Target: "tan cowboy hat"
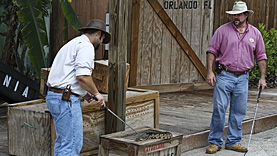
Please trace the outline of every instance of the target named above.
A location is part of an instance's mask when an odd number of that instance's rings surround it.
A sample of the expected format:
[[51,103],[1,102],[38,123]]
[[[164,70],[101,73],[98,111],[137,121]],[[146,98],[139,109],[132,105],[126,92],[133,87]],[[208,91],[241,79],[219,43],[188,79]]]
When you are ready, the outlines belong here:
[[232,14],[230,15],[239,14],[245,12],[249,12],[249,14],[254,14],[254,11],[250,10],[247,9],[247,6],[245,2],[241,1],[236,1],[238,2],[234,2],[233,8],[232,11],[226,11],[227,14]]
[[109,33],[105,30],[106,28],[106,26],[104,22],[100,20],[96,19],[91,19],[93,20],[89,21],[87,25],[85,26],[87,27],[83,27],[78,29],[79,31],[84,32],[86,30],[92,29],[97,30],[98,30],[102,31],[105,35],[105,37],[103,41],[103,44],[106,44],[110,42],[111,34]]

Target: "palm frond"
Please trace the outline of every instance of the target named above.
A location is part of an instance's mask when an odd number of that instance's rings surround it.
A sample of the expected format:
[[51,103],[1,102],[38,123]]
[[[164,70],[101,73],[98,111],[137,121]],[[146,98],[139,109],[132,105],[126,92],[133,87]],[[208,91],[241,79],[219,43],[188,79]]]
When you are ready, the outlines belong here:
[[18,14],[19,22],[21,22],[23,26],[22,30],[21,31],[23,36],[24,42],[25,45],[29,48],[28,53],[28,55],[31,61],[36,73],[39,78],[40,76],[40,69],[44,67],[45,67],[45,62],[44,57],[45,53],[43,48],[44,44],[45,34],[45,30],[43,30],[42,25],[43,21],[42,10],[39,9],[41,4],[36,0],[14,0],[14,3],[21,9],[16,13]]
[[65,17],[68,22],[73,28],[75,31],[79,32],[78,30],[81,26],[82,28],[82,25],[80,21],[75,13],[73,9],[69,3],[68,0],[60,0],[61,5],[63,13]]

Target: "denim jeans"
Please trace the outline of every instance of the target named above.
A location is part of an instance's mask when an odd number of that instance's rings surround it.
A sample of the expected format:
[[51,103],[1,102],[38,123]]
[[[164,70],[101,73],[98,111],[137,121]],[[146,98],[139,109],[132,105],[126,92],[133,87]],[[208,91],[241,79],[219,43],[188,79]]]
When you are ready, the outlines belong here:
[[54,156],[78,156],[81,150],[83,142],[83,124],[81,107],[81,103],[79,97],[72,95],[70,97],[71,102],[61,100],[63,94],[59,93],[55,93],[51,91],[48,91],[46,98],[46,103],[49,110],[54,120],[55,128],[57,137],[55,141],[54,152]]
[[224,145],[228,147],[238,143],[241,141],[242,133],[241,127],[243,118],[245,117],[247,110],[248,85],[249,73],[241,75],[237,75],[223,71],[216,76],[216,82],[214,87],[213,106],[213,112],[210,127],[210,133],[208,139],[208,143],[217,145],[221,147],[223,143],[223,139],[222,136],[224,131],[225,125],[225,116],[227,107],[230,101],[229,117],[228,124],[227,139]]

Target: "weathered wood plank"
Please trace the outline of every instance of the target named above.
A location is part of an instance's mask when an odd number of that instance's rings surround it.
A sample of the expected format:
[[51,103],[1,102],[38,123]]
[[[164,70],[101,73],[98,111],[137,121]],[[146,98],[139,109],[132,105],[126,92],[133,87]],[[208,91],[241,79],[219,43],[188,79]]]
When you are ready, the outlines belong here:
[[162,32],[163,34],[162,25],[163,24],[162,22],[156,14],[153,14],[153,36],[152,45],[152,49],[151,72],[151,80],[150,84],[160,84],[161,80],[161,66],[162,46]]
[[162,27],[163,31],[162,46],[162,51],[161,72],[161,84],[165,84],[170,83],[170,76],[169,78],[170,70],[170,58],[171,46],[172,38],[170,33],[164,25]]
[[138,50],[138,59],[137,76],[136,81],[137,81],[136,85],[141,85],[142,71],[142,53],[144,49],[143,44],[143,36],[147,34],[143,34],[144,29],[144,25],[143,25],[145,5],[146,1],[144,0],[140,0],[140,11],[139,22],[140,20],[139,25],[139,36],[138,41],[139,39],[138,45],[139,49]]
[[[193,66],[193,64],[190,60],[186,54],[187,53],[182,52],[181,55],[180,73],[180,83],[185,83],[192,82],[190,76],[190,66]],[[183,13],[183,28],[181,30],[182,34],[188,43],[189,44],[191,44],[191,38],[192,16],[192,10],[190,9],[184,9],[182,15]]]
[[160,93],[165,93],[185,91],[202,90],[213,89],[212,87],[208,85],[205,81],[201,81],[203,82],[186,83],[174,83],[166,84],[156,85],[138,86],[133,87],[136,88],[152,90],[158,91]]
[[138,60],[139,40],[139,35],[140,29],[139,31],[140,25],[140,11],[141,7],[140,6],[141,0],[132,0],[132,27],[131,44],[131,48],[130,53],[131,57],[130,62],[130,86],[136,86],[137,84],[137,80],[138,64]]
[[168,16],[161,6],[157,0],[148,0],[148,1],[151,5],[155,11],[159,16],[170,31],[171,33],[176,39],[182,48],[186,53],[197,68],[198,70],[201,74],[203,78],[206,78],[206,69],[195,53],[191,48],[180,32],[172,21]]
[[[192,19],[191,36],[191,41],[190,45],[193,50],[199,59],[200,57],[201,59],[201,55],[200,50],[202,45],[201,44],[201,39],[202,32],[201,28],[202,22],[202,16],[201,16],[203,8],[200,6],[200,3],[196,3],[198,9],[192,9],[192,16],[191,14],[193,21]],[[197,81],[201,78],[197,70],[197,68],[195,68],[195,65],[191,65],[193,66],[190,66],[190,75],[191,81]]]
[[[170,56],[171,62],[170,60],[171,65],[170,78],[170,83],[178,83],[180,80],[180,75],[179,71],[180,67],[180,56],[183,51],[180,46],[176,40],[177,39],[172,38],[172,49],[170,53],[171,53],[171,58]],[[181,9],[179,10],[180,9],[176,10],[176,9],[172,11],[172,14],[170,18],[171,18],[173,23],[175,24],[177,29],[181,30],[182,26],[182,16]]]
[[[209,46],[210,39],[212,36],[212,31],[209,30],[212,30],[213,18],[209,18],[213,16],[212,8],[206,8],[208,9],[203,9],[202,14],[203,18],[202,19],[203,23],[202,26],[201,30],[202,29],[201,50],[200,48],[201,58],[202,63],[206,66],[206,52]],[[213,5],[213,0],[211,0],[209,4],[210,4],[211,7],[215,7]]]
[[141,67],[142,65],[141,76],[141,85],[148,85],[150,84],[151,68],[151,62],[152,48],[153,24],[153,17],[154,13],[146,0],[145,4],[144,15],[144,21],[143,37],[143,41],[142,62]]
[[[25,156],[26,155],[37,155],[46,156],[50,155],[51,151],[51,147],[50,128],[51,123],[50,122],[50,115],[51,114],[37,111],[36,112],[32,111],[24,111],[19,107],[9,107],[8,110],[8,132],[9,154],[16,155],[22,155],[23,152]],[[27,148],[21,148],[23,147],[29,147]]]
[[[109,74],[108,89],[109,87],[108,96],[108,101],[109,101],[108,105],[112,111],[120,116],[125,120],[126,98],[126,72],[127,50],[127,41],[128,23],[129,25],[128,18],[128,0],[118,0],[116,1],[109,1],[110,22],[110,26],[109,28],[111,33],[113,37],[111,39],[109,46]],[[125,130],[124,123],[118,121],[112,114],[108,113],[106,115],[106,121],[105,126],[106,133],[117,132],[115,131]]]
[[[162,33],[163,31],[162,38],[162,46],[161,63],[161,84],[166,84],[170,83],[170,76],[169,76],[171,71],[170,70],[171,66],[170,68],[171,63],[170,61],[172,45],[172,34],[171,36],[170,32],[164,24],[162,24]],[[172,10],[166,10],[167,15],[170,16],[172,15]],[[160,0],[159,3],[162,4],[163,4],[163,0]]]

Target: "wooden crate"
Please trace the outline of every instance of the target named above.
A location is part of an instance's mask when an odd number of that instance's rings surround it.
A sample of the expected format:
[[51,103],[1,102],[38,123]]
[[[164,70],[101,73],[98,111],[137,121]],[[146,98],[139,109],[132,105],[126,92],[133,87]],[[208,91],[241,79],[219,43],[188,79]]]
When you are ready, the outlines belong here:
[[[95,62],[95,66],[92,75],[93,80],[98,90],[103,93],[108,93],[108,60],[96,60]],[[47,80],[50,70],[50,68],[41,68],[41,78],[40,89],[40,93],[43,95],[45,86],[44,88],[45,83]],[[126,67],[127,65],[126,72],[126,91],[128,87],[129,76],[129,72],[130,66],[127,62]]]
[[[95,62],[95,66],[92,74],[93,80],[96,86],[99,91],[104,93],[108,93],[108,71],[109,69],[108,60],[96,60]],[[129,73],[130,66],[127,62],[126,75],[126,91],[128,87]]]
[[[55,138],[55,130],[52,118],[44,100],[40,98],[40,100],[31,101],[13,104],[12,103],[8,109],[8,135],[9,155],[53,155],[53,150]],[[143,126],[148,126],[158,128],[159,124],[159,93],[156,91],[129,88],[126,94],[126,116],[125,121],[130,125],[135,128]],[[95,103],[88,103],[83,100],[82,105],[84,138],[83,141],[83,146],[80,155],[88,155],[97,154],[99,145],[100,136],[105,133],[105,110]],[[103,94],[107,104],[107,94]],[[126,126],[126,131],[130,128]]]
[[[99,155],[104,156],[108,156],[111,152],[113,156],[114,155],[117,155],[124,156],[122,155],[137,156],[180,156],[180,153],[183,135],[178,133],[172,132],[171,133],[173,134],[172,138],[168,140],[160,139],[155,139],[140,141],[135,141],[135,140],[139,135],[132,130],[128,130],[128,131],[119,132],[111,134],[101,136],[101,144],[99,150]],[[165,132],[165,131],[148,127],[142,127],[144,128],[139,128],[135,130],[140,134],[141,134],[146,131],[148,131]]]

